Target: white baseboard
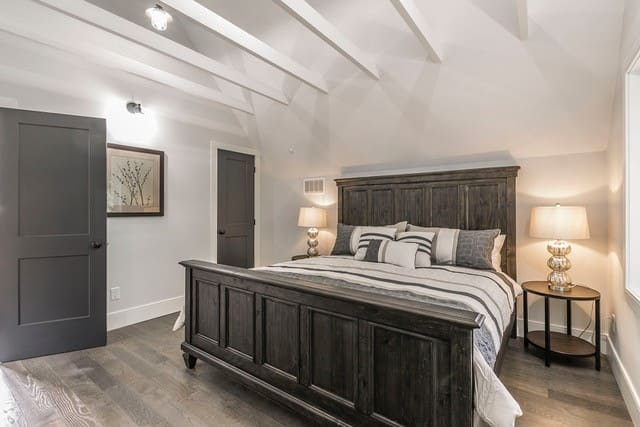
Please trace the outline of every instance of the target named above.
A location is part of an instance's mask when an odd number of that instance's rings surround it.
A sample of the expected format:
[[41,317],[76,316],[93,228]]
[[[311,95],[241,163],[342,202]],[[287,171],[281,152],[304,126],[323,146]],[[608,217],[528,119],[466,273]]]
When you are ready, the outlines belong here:
[[172,313],[180,311],[183,307],[184,303],[184,297],[180,296],[146,304],[108,313],[107,318],[107,329],[108,331],[120,328],[137,323],[163,316]]
[[[608,344],[609,342],[607,334],[601,333],[601,353],[608,356]],[[529,319],[529,331],[536,330],[544,330],[544,322]],[[550,326],[550,331],[555,332],[566,333],[566,326],[552,323]],[[524,323],[522,318],[518,318],[517,322],[518,324],[518,336],[521,337],[524,335]],[[593,338],[594,330],[588,330],[583,334],[582,338],[590,342],[593,342]],[[572,328],[572,336],[578,336],[582,332],[582,328]]]
[[635,388],[628,373],[625,368],[613,343],[609,337],[608,342],[609,354],[608,359],[622,395],[630,415],[635,426],[640,426],[640,398],[638,392]]

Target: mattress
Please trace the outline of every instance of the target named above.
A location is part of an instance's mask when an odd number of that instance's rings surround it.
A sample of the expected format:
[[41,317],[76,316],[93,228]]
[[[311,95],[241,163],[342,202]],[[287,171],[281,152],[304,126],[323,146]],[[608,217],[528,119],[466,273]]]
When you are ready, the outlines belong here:
[[451,266],[434,266],[427,268],[410,269],[387,264],[358,261],[350,256],[327,256],[282,263],[256,269],[290,277],[296,277],[353,289],[365,290],[369,292],[477,312],[485,317],[482,327],[474,330],[474,400],[476,413],[490,426],[513,426],[516,418],[522,414],[519,405],[500,381],[493,369],[502,340],[508,329],[517,297],[523,292],[519,285],[504,273]]

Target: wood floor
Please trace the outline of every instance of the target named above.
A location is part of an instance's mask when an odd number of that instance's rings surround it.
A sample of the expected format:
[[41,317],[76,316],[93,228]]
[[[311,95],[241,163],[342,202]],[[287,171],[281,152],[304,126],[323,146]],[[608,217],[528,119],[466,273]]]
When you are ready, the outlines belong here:
[[[175,317],[171,315],[111,332],[106,347],[9,363],[0,366],[0,425],[45,426],[122,426],[133,425],[178,426],[200,425],[215,426],[306,426],[307,421],[241,387],[217,369],[199,361],[194,371],[185,370],[179,347],[184,332],[169,332]],[[519,419],[518,426],[632,426],[631,422],[608,364],[604,359],[602,372],[592,370],[592,362],[587,361],[571,364],[554,363],[550,368],[544,368],[543,361],[522,351],[522,340],[511,341],[501,376],[505,384],[522,406],[525,415]]]

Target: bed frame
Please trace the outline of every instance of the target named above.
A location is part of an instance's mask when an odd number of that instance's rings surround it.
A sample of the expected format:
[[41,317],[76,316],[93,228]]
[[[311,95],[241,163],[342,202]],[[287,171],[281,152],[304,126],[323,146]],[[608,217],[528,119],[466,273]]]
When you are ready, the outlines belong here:
[[[197,358],[222,368],[250,388],[323,425],[394,426],[471,426],[473,422],[473,375],[472,368],[473,330],[481,326],[485,318],[477,313],[400,299],[262,272],[192,260],[180,263],[186,267],[186,316],[185,339],[181,346],[186,366],[193,369]],[[468,229],[500,228],[508,235],[503,251],[503,271],[516,279],[515,229],[515,182],[519,167],[494,168],[361,178],[338,179],[338,221],[358,225],[384,225],[406,220],[413,224]],[[505,335],[495,368],[499,371],[509,334]],[[515,332],[515,310],[510,327]]]

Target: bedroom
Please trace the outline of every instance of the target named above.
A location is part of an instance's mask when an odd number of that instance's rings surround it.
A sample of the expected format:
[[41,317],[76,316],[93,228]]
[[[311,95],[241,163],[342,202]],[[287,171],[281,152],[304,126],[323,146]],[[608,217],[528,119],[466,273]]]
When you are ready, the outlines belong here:
[[[478,366],[460,377],[466,399],[428,397],[405,407],[391,395],[370,390],[357,378],[338,388],[335,370],[313,372],[313,351],[302,351],[309,306],[335,314],[329,321],[355,332],[352,342],[331,327],[324,337],[344,344],[343,354],[363,358],[368,353],[355,345],[369,335],[352,325],[377,322],[405,332],[388,340],[419,335],[437,352],[449,352],[445,338],[408,330],[422,321],[452,327],[454,308],[425,302],[411,286],[412,304],[370,289],[371,305],[386,323],[358,308],[357,299],[370,298],[347,284],[357,276],[331,284],[317,270],[322,258],[290,260],[307,252],[307,228],[319,226],[317,250],[322,257],[333,253],[339,225],[384,226],[404,221],[426,227],[499,229],[507,238],[502,252],[503,270],[520,285],[547,279],[547,237],[536,237],[533,209],[556,205],[584,207],[588,229],[569,237],[572,281],[600,294],[600,338],[596,339],[596,301],[573,301],[568,319],[565,301],[551,299],[545,323],[545,298],[528,291],[528,330],[564,331],[570,318],[572,334],[601,347],[603,369],[595,371],[595,356],[567,360],[553,356],[547,368],[541,350],[524,349],[524,295],[517,296],[517,311],[483,313],[484,319],[503,316],[492,350],[505,356],[497,377],[516,404],[498,411],[499,425],[640,425],[640,363],[637,358],[640,312],[634,278],[632,213],[633,151],[637,53],[640,49],[640,4],[631,0],[459,0],[239,1],[217,0],[23,0],[6,4],[0,17],[0,130],[1,259],[3,282],[0,292],[0,388],[3,423],[27,424],[304,425],[311,419],[359,425],[466,425],[493,417],[478,401]],[[307,296],[280,295],[275,306],[249,284],[249,301],[205,290],[212,312],[198,319],[197,298],[185,297],[185,274],[212,274],[208,269],[178,264],[188,259],[233,264],[227,256],[259,268],[289,261],[315,271],[297,271],[338,295],[347,292],[348,307],[326,302],[307,282],[294,285]],[[119,154],[154,163],[153,191],[138,190],[159,203],[141,215],[113,202],[111,167]],[[60,129],[98,127],[96,147],[116,144],[146,152],[100,148],[85,171],[93,180],[76,180],[73,166],[57,170],[67,189],[45,178],[55,165],[71,165],[70,149],[45,144]],[[199,358],[192,371],[184,367],[182,341],[192,344],[190,329],[170,331],[185,302],[187,319],[226,335],[249,327],[237,346],[228,346],[224,367],[210,365],[212,351],[186,353],[187,366]],[[92,280],[60,281],[45,270],[68,273],[69,269],[37,264],[46,257],[75,259],[67,254],[43,255],[55,214],[70,234],[59,248],[84,245],[75,255],[92,261]],[[277,310],[283,324],[275,330],[298,337],[293,344],[276,333],[280,348],[299,347],[283,355],[255,337],[270,310]],[[12,135],[10,122],[36,121],[48,138],[34,138],[18,156],[15,141],[30,134]],[[404,375],[442,380],[445,397],[454,393],[447,369],[412,368],[405,357]],[[81,198],[69,190],[87,184],[108,207],[78,203]],[[224,187],[238,160],[247,168],[243,190]],[[258,348],[266,358],[298,354],[287,368],[259,365]],[[250,213],[239,233],[226,219],[238,205]],[[227,322],[222,302],[235,301],[236,308],[259,307]],[[268,276],[268,272],[230,272],[234,284]],[[419,276],[438,273],[435,232],[432,266],[409,269]],[[389,263],[351,261],[370,271],[401,268]],[[305,207],[321,208],[319,222],[298,218]],[[459,362],[470,368],[474,353],[468,345]],[[509,322],[515,312],[518,338],[509,339]],[[48,168],[27,170],[21,162],[29,159]],[[302,186],[309,178],[319,178],[320,191]],[[21,236],[32,231],[33,246],[21,244]],[[371,353],[387,354],[395,346],[389,343]],[[76,228],[99,225],[79,238]],[[277,272],[285,283],[275,287],[300,279]],[[367,368],[355,359],[350,371]],[[98,305],[85,313],[87,299]],[[34,390],[46,397],[43,401],[31,397]],[[244,344],[255,363],[247,364]],[[86,168],[88,157],[74,157]],[[579,298],[576,288],[563,295]],[[83,315],[93,322],[81,328]],[[297,324],[295,334],[283,326]],[[348,193],[349,184],[363,193]],[[81,216],[87,208],[95,217]]]

